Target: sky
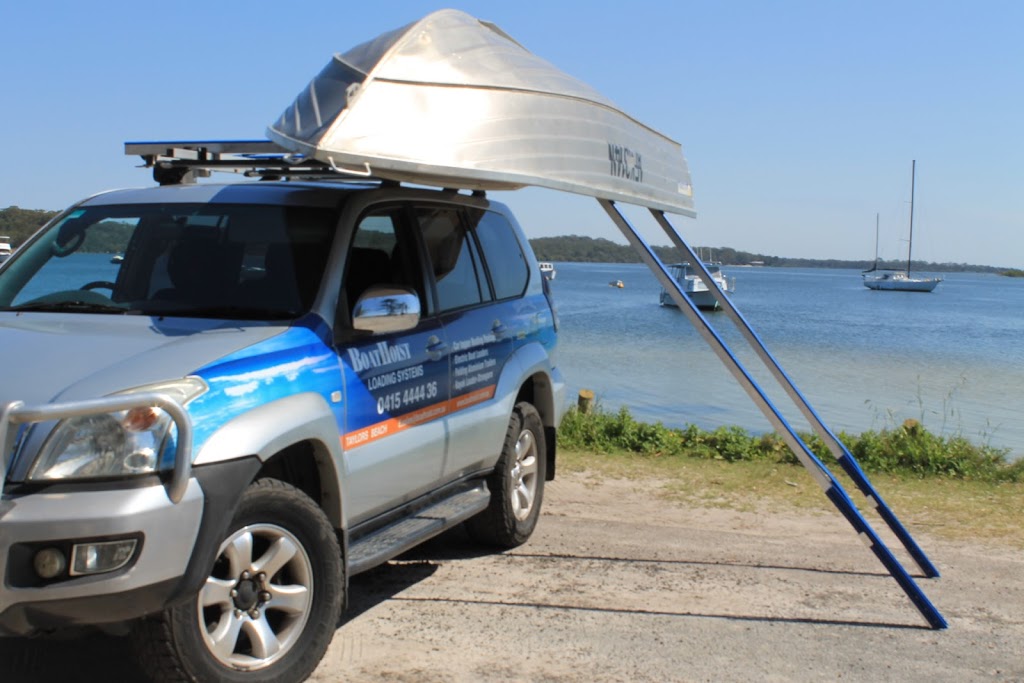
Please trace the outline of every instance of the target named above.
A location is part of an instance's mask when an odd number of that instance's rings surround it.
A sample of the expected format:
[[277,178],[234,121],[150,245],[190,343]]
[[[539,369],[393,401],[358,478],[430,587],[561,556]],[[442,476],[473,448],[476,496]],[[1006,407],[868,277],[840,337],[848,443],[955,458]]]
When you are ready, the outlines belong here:
[[[0,5],[0,142],[0,207],[55,210],[101,190],[152,184],[150,173],[122,153],[124,140],[264,138],[266,129],[332,55],[447,6],[495,23],[531,51],[596,89],[630,115],[681,143],[692,174],[697,217],[671,220],[690,245],[723,246],[776,256],[866,260],[874,257],[876,216],[880,225],[879,256],[890,260],[906,258],[912,160],[917,160],[913,256],[917,260],[1024,268],[1024,41],[1024,2],[1010,1],[687,0],[459,2],[306,0],[291,3],[244,0],[92,3],[36,0]],[[491,194],[513,208],[529,237],[580,234],[626,242],[594,200],[538,188]]]

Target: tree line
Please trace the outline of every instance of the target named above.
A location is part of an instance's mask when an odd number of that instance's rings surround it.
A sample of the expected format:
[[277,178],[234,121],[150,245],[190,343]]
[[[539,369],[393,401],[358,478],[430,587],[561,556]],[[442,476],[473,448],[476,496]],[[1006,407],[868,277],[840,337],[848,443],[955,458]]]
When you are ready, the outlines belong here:
[[[615,243],[607,239],[575,235],[531,239],[530,243],[538,259],[542,261],[620,263],[640,263],[640,258],[632,247]],[[867,270],[873,266],[873,260],[812,259],[785,257],[749,252],[727,247],[703,247],[694,248],[706,260],[712,260],[726,266],[751,265],[761,265],[771,267],[830,268]],[[912,264],[912,269],[939,272],[1004,272],[1006,268],[958,263],[937,263],[914,260]],[[680,250],[671,246],[653,246],[653,250],[664,263],[680,262],[689,260]],[[906,261],[894,260],[879,260],[877,268],[900,270],[906,268]]]
[[11,245],[17,247],[36,231],[40,227],[53,217],[57,215],[57,211],[23,209],[16,206],[12,206],[5,209],[0,210],[0,235],[11,237]]

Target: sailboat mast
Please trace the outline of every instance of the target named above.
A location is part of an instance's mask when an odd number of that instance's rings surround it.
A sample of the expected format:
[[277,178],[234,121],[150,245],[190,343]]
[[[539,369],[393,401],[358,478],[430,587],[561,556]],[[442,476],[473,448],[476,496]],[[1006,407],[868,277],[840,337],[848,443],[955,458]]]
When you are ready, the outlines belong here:
[[876,212],[876,236],[875,251],[873,269],[877,269],[878,263],[879,231],[879,213]]
[[907,276],[909,277],[911,269],[912,243],[913,239],[913,227],[914,205],[915,184],[916,170],[916,160],[912,160],[912,183],[911,190],[910,213],[910,226],[908,247]]

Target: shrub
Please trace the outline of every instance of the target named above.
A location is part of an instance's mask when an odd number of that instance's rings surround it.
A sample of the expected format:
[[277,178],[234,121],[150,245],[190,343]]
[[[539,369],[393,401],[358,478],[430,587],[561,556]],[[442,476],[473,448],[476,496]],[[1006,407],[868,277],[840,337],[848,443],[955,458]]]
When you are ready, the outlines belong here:
[[[708,431],[691,424],[682,429],[665,427],[661,422],[651,424],[637,421],[624,406],[615,415],[597,409],[585,414],[573,409],[566,414],[558,435],[559,447],[605,453],[624,451],[647,456],[672,456],[722,460],[729,462],[754,460],[793,464],[799,462],[781,437],[774,433],[754,435],[737,426],[724,426]],[[961,436],[942,437],[929,432],[917,420],[908,420],[897,427],[880,431],[867,431],[855,437],[842,432],[837,436],[865,471],[1003,482],[1024,482],[1024,459],[1011,463],[1007,461],[1008,450],[973,444]],[[836,462],[824,441],[815,434],[800,434],[803,441],[813,453],[831,466]]]

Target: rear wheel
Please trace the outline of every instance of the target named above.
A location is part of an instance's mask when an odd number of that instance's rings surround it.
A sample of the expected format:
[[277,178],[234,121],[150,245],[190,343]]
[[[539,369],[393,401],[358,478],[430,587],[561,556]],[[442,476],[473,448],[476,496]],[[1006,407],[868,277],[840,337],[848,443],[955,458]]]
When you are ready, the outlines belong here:
[[540,514],[546,470],[546,451],[545,434],[540,416],[531,404],[522,401],[516,405],[510,418],[501,455],[493,473],[488,478],[491,500],[487,509],[466,522],[466,526],[472,537],[483,543],[504,548],[512,548],[525,543],[533,532]]
[[226,681],[260,683],[291,683],[305,680],[313,671],[329,645],[339,617],[343,595],[341,554],[335,533],[323,512],[302,492],[279,481],[265,478],[247,488],[203,588],[194,599],[164,612],[160,617],[144,622],[135,638],[142,665],[159,681]]

